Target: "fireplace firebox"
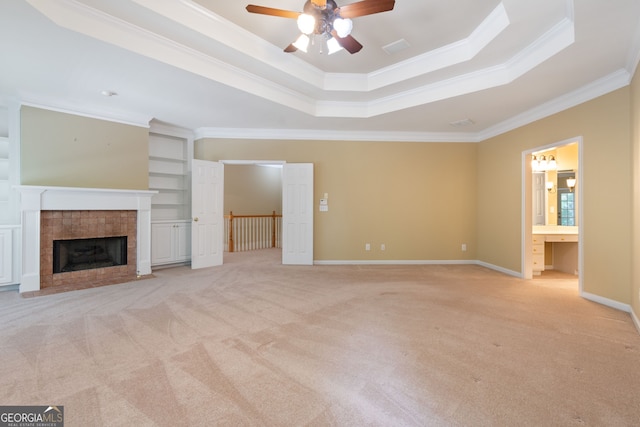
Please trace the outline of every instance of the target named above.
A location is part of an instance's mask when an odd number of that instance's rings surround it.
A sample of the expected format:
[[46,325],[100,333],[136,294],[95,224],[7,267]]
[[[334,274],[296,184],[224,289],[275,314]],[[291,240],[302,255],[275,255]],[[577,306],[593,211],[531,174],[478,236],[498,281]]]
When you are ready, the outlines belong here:
[[59,240],[53,240],[53,274],[109,267],[127,265],[127,236],[119,236],[117,237],[92,238]]

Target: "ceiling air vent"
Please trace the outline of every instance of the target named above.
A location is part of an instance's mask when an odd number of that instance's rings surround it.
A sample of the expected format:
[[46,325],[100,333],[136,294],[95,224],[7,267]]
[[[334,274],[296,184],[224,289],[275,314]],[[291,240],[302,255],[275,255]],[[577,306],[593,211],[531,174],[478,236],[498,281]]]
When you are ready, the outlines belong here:
[[403,50],[404,50],[410,46],[408,42],[404,39],[400,39],[400,40],[394,42],[382,47],[382,48],[387,54],[391,55],[399,52]]
[[474,121],[468,118],[460,120],[457,121],[451,122],[450,121],[450,125],[454,127],[461,127],[468,126],[474,124]]

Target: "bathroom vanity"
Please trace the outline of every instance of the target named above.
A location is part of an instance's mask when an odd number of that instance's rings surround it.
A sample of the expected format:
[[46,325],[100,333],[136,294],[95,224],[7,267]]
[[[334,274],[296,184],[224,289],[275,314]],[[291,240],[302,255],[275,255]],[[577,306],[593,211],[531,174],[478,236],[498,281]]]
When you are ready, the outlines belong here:
[[570,226],[544,225],[546,226],[533,226],[533,237],[532,241],[533,259],[533,275],[539,275],[546,269],[551,269],[577,275],[578,273],[578,226]]

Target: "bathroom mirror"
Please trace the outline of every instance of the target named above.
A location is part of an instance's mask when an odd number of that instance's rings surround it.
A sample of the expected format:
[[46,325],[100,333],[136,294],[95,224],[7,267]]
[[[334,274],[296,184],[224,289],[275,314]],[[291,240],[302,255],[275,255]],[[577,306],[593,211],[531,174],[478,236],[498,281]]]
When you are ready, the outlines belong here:
[[578,173],[578,143],[573,143],[538,152],[531,153],[532,169],[533,200],[532,202],[533,212],[532,225],[537,226],[548,225],[557,226],[578,226],[577,203],[577,194],[576,189]]

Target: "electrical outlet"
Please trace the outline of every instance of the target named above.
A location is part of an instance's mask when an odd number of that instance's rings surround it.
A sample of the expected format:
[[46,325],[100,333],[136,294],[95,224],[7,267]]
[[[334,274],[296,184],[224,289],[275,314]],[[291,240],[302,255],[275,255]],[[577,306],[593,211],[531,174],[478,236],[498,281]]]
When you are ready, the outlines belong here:
[[464,252],[467,251],[467,244],[465,243],[464,242],[461,246],[461,250]]
[[366,251],[370,251],[371,249],[371,245],[368,243],[365,244],[365,249]]
[[384,243],[383,242],[380,246],[380,250],[383,251],[385,251],[386,247]]

